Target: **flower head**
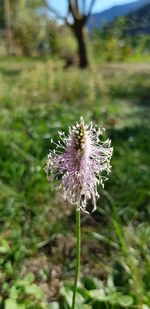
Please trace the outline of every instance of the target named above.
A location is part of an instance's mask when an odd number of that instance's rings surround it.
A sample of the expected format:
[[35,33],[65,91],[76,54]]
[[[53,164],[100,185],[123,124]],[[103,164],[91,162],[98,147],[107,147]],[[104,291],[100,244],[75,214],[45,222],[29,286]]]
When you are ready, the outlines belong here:
[[102,175],[102,171],[110,172],[110,161],[112,154],[113,148],[110,146],[111,142],[109,139],[104,142],[100,141],[99,137],[104,133],[104,129],[98,129],[91,124],[87,126],[81,116],[79,123],[69,128],[69,134],[67,138],[63,132],[59,132],[60,139],[57,144],[52,140],[50,141],[56,145],[55,150],[50,151],[45,169],[49,180],[58,180],[63,190],[64,197],[71,203],[76,205],[86,211],[87,202],[91,199],[93,204],[93,212],[96,208],[96,200],[99,196],[97,191],[97,187],[100,183],[104,188],[104,181],[108,179]]

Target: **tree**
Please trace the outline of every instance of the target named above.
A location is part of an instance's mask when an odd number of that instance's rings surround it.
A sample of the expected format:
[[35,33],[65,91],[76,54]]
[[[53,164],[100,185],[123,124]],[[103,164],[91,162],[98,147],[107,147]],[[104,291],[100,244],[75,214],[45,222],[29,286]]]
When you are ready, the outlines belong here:
[[2,30],[2,32],[5,28],[5,23],[4,8],[4,0],[0,0],[0,30]]
[[86,0],[78,1],[80,0],[66,0],[68,5],[68,12],[66,16],[66,17],[59,15],[57,11],[50,6],[47,0],[45,0],[46,7],[47,7],[50,12],[54,13],[57,18],[64,20],[64,21],[68,27],[69,26],[72,30],[75,37],[78,45],[78,49],[79,63],[80,68],[86,68],[88,65],[88,58],[86,45],[84,32],[84,28],[87,22],[92,10],[94,4],[96,0],[91,0],[90,4],[88,9],[87,10]]
[[13,31],[13,19],[16,5],[19,3],[26,0],[12,0],[14,1],[6,0],[0,0],[0,30],[4,30],[6,43],[6,48],[8,55],[11,55],[13,52]]
[[6,41],[6,45],[8,54],[11,55],[12,53],[12,39],[11,24],[11,20],[10,5],[9,0],[4,0],[4,11],[5,21],[5,25]]

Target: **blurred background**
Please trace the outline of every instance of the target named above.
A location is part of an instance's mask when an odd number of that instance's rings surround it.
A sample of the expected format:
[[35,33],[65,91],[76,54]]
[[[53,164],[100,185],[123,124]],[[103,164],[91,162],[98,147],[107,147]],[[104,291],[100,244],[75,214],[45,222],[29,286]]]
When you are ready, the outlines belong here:
[[82,243],[81,270],[76,309],[114,309],[129,308],[146,309],[150,308],[150,210],[149,206],[150,194],[149,144],[150,128],[149,109],[150,95],[150,0],[109,0],[105,1],[95,0],[50,0],[0,0],[0,232],[0,309],[71,309],[72,290],[75,267],[75,209],[62,201],[61,193],[53,191],[46,178],[44,168],[50,147],[50,137],[57,141],[59,129],[68,132],[68,126],[74,124],[83,115],[86,122],[92,121],[99,126],[107,128],[104,138],[111,138],[114,149],[112,161],[112,172],[104,190],[99,187],[100,198],[97,203],[97,211],[90,215],[82,214],[81,222],[82,228]]

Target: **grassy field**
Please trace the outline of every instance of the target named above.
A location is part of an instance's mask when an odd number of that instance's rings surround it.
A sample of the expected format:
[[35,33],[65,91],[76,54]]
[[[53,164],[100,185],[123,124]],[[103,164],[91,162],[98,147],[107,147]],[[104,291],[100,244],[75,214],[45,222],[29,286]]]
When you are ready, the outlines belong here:
[[150,308],[150,228],[149,224],[150,214],[149,202],[150,198],[149,145],[150,127],[149,107],[150,97],[150,65],[142,64],[114,64],[93,66],[82,72],[74,68],[63,70],[62,62],[49,60],[45,61],[28,59],[0,59],[0,147],[1,151],[0,162],[0,227],[1,231],[0,246],[0,308],[11,309],[38,309],[42,308],[57,309],[69,309],[72,295],[72,287],[75,265],[75,213],[74,209],[62,201],[61,193],[52,191],[44,172],[44,168],[50,146],[50,138],[58,139],[58,130],[68,131],[68,126],[79,120],[80,116],[84,116],[86,123],[91,120],[99,126],[107,127],[105,137],[110,137],[114,148],[112,163],[112,172],[104,190],[99,189],[101,197],[97,204],[97,211],[90,215],[82,214],[82,235],[81,282],[78,291],[78,298],[77,309],[110,309],[131,308],[146,309]]

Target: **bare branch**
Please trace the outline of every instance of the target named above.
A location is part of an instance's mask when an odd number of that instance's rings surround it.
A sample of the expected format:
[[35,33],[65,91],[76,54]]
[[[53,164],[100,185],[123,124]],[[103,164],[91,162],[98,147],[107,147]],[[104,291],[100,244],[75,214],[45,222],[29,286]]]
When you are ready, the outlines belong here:
[[86,5],[85,4],[86,0],[83,0],[83,6],[82,4],[84,15],[86,10]]
[[75,0],[75,3],[76,9],[79,13],[79,9],[78,0]]
[[73,5],[71,1],[72,0],[68,0],[69,9],[69,13],[71,13],[74,20],[76,20],[76,16],[73,8]]
[[68,15],[69,17],[70,11],[70,1],[68,0],[68,13],[67,11]]
[[52,13],[59,19],[63,20],[63,21],[67,22],[67,18],[61,15],[56,11],[58,10],[56,10],[49,5],[46,0],[44,2],[47,9]]
[[69,6],[69,12],[71,13],[74,20],[74,21],[82,19],[82,15],[80,13],[78,4],[78,0],[75,0],[75,3],[73,0],[73,2],[70,0],[68,0]]
[[86,20],[88,19],[91,14],[92,9],[96,1],[97,0],[91,0],[91,3],[89,8],[89,12],[88,12]]

